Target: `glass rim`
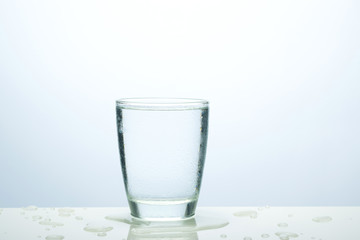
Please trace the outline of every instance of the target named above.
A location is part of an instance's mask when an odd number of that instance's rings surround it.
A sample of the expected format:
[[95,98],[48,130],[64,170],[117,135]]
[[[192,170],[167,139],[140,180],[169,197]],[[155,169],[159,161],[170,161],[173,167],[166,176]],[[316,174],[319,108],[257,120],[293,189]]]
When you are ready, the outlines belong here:
[[204,109],[208,108],[209,103],[210,102],[204,99],[190,98],[183,98],[161,97],[136,97],[132,98],[123,98],[116,100],[116,106],[122,109],[146,110],[183,110],[200,109]]

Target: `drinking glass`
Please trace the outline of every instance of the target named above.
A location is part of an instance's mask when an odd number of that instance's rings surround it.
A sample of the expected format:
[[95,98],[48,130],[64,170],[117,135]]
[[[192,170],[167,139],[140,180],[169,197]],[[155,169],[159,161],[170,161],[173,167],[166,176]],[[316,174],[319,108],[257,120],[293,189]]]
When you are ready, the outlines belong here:
[[209,102],[205,100],[199,99],[167,98],[124,98],[116,101],[116,107],[118,139],[122,172],[129,206],[133,217],[148,220],[170,220],[185,219],[194,216],[199,195],[205,159],[207,142]]

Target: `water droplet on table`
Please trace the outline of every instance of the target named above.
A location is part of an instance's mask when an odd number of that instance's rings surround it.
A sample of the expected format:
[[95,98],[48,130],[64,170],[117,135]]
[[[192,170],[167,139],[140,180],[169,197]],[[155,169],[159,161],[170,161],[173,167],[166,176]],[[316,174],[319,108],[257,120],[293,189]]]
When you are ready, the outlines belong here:
[[72,216],[70,215],[75,212],[75,210],[70,208],[60,208],[59,210],[58,208],[59,216],[66,217]]
[[42,216],[36,215],[31,217],[33,218],[32,219],[35,221],[42,219]]
[[39,222],[40,225],[46,225],[54,227],[61,226],[65,225],[62,223],[56,222],[52,222],[51,219],[44,219],[44,220]]
[[288,224],[286,223],[281,223],[277,224],[278,227],[282,227],[283,228],[288,227]]
[[83,217],[81,216],[76,216],[75,219],[78,220],[83,220]]
[[59,213],[59,216],[64,217],[69,217],[72,215],[69,213]]
[[71,213],[75,212],[75,210],[71,208],[60,208],[59,207],[58,212],[62,212]]
[[49,235],[44,239],[49,240],[60,240],[64,239],[64,236],[60,235]]
[[321,217],[316,217],[312,219],[314,222],[320,223],[324,223],[332,221],[332,218],[328,216],[319,216]]
[[35,211],[39,208],[37,206],[31,205],[23,208],[22,207],[23,210],[28,211]]
[[261,237],[264,238],[269,238],[271,236],[268,234],[262,234]]
[[280,240],[289,240],[291,238],[297,238],[298,236],[298,234],[289,232],[278,232],[274,234],[280,238]]
[[90,232],[107,232],[112,230],[113,228],[113,227],[101,224],[89,223],[84,229],[85,231]]
[[102,236],[100,237],[107,236],[107,233],[105,232],[100,232],[102,233],[98,233],[97,236]]
[[243,240],[252,240],[252,238],[250,237],[244,237]]
[[235,212],[233,215],[237,217],[244,217],[257,218],[257,214],[258,215],[256,211],[237,211],[239,212]]
[[223,238],[227,238],[227,235],[225,234],[221,234],[220,237]]
[[293,214],[288,214],[288,217],[293,217],[295,215]]

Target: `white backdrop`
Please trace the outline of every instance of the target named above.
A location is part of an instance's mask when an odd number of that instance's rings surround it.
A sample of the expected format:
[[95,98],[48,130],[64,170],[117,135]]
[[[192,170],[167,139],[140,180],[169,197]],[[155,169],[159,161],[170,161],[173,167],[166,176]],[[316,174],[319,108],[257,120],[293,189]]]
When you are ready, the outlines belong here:
[[47,206],[127,206],[120,168],[115,121],[115,100],[122,97],[191,97],[208,99],[211,105],[208,150],[199,206],[290,205],[359,205],[360,161],[360,2],[355,0],[321,1],[220,1],[171,1],[167,0],[137,1],[15,1],[0,0],[0,207],[18,207],[30,205]]

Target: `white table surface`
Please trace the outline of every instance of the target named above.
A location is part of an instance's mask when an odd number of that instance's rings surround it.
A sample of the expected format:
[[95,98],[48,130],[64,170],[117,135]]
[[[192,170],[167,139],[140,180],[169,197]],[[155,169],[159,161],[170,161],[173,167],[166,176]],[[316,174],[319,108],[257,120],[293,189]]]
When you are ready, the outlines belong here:
[[[137,221],[131,222],[128,208],[38,208],[33,205],[26,208],[4,208],[0,210],[0,240],[33,240],[45,239],[49,240],[110,239],[118,240],[131,239],[167,239],[186,240],[207,239],[230,240],[261,240],[289,239],[300,240],[304,239],[317,240],[360,240],[360,207],[205,207],[198,207],[196,217],[188,223],[160,223],[160,226],[155,223],[148,223],[140,225]],[[106,219],[106,215],[112,218],[124,218],[123,222]],[[86,227],[90,230],[99,232],[85,231]],[[209,227],[217,228],[215,229],[205,230]]]

